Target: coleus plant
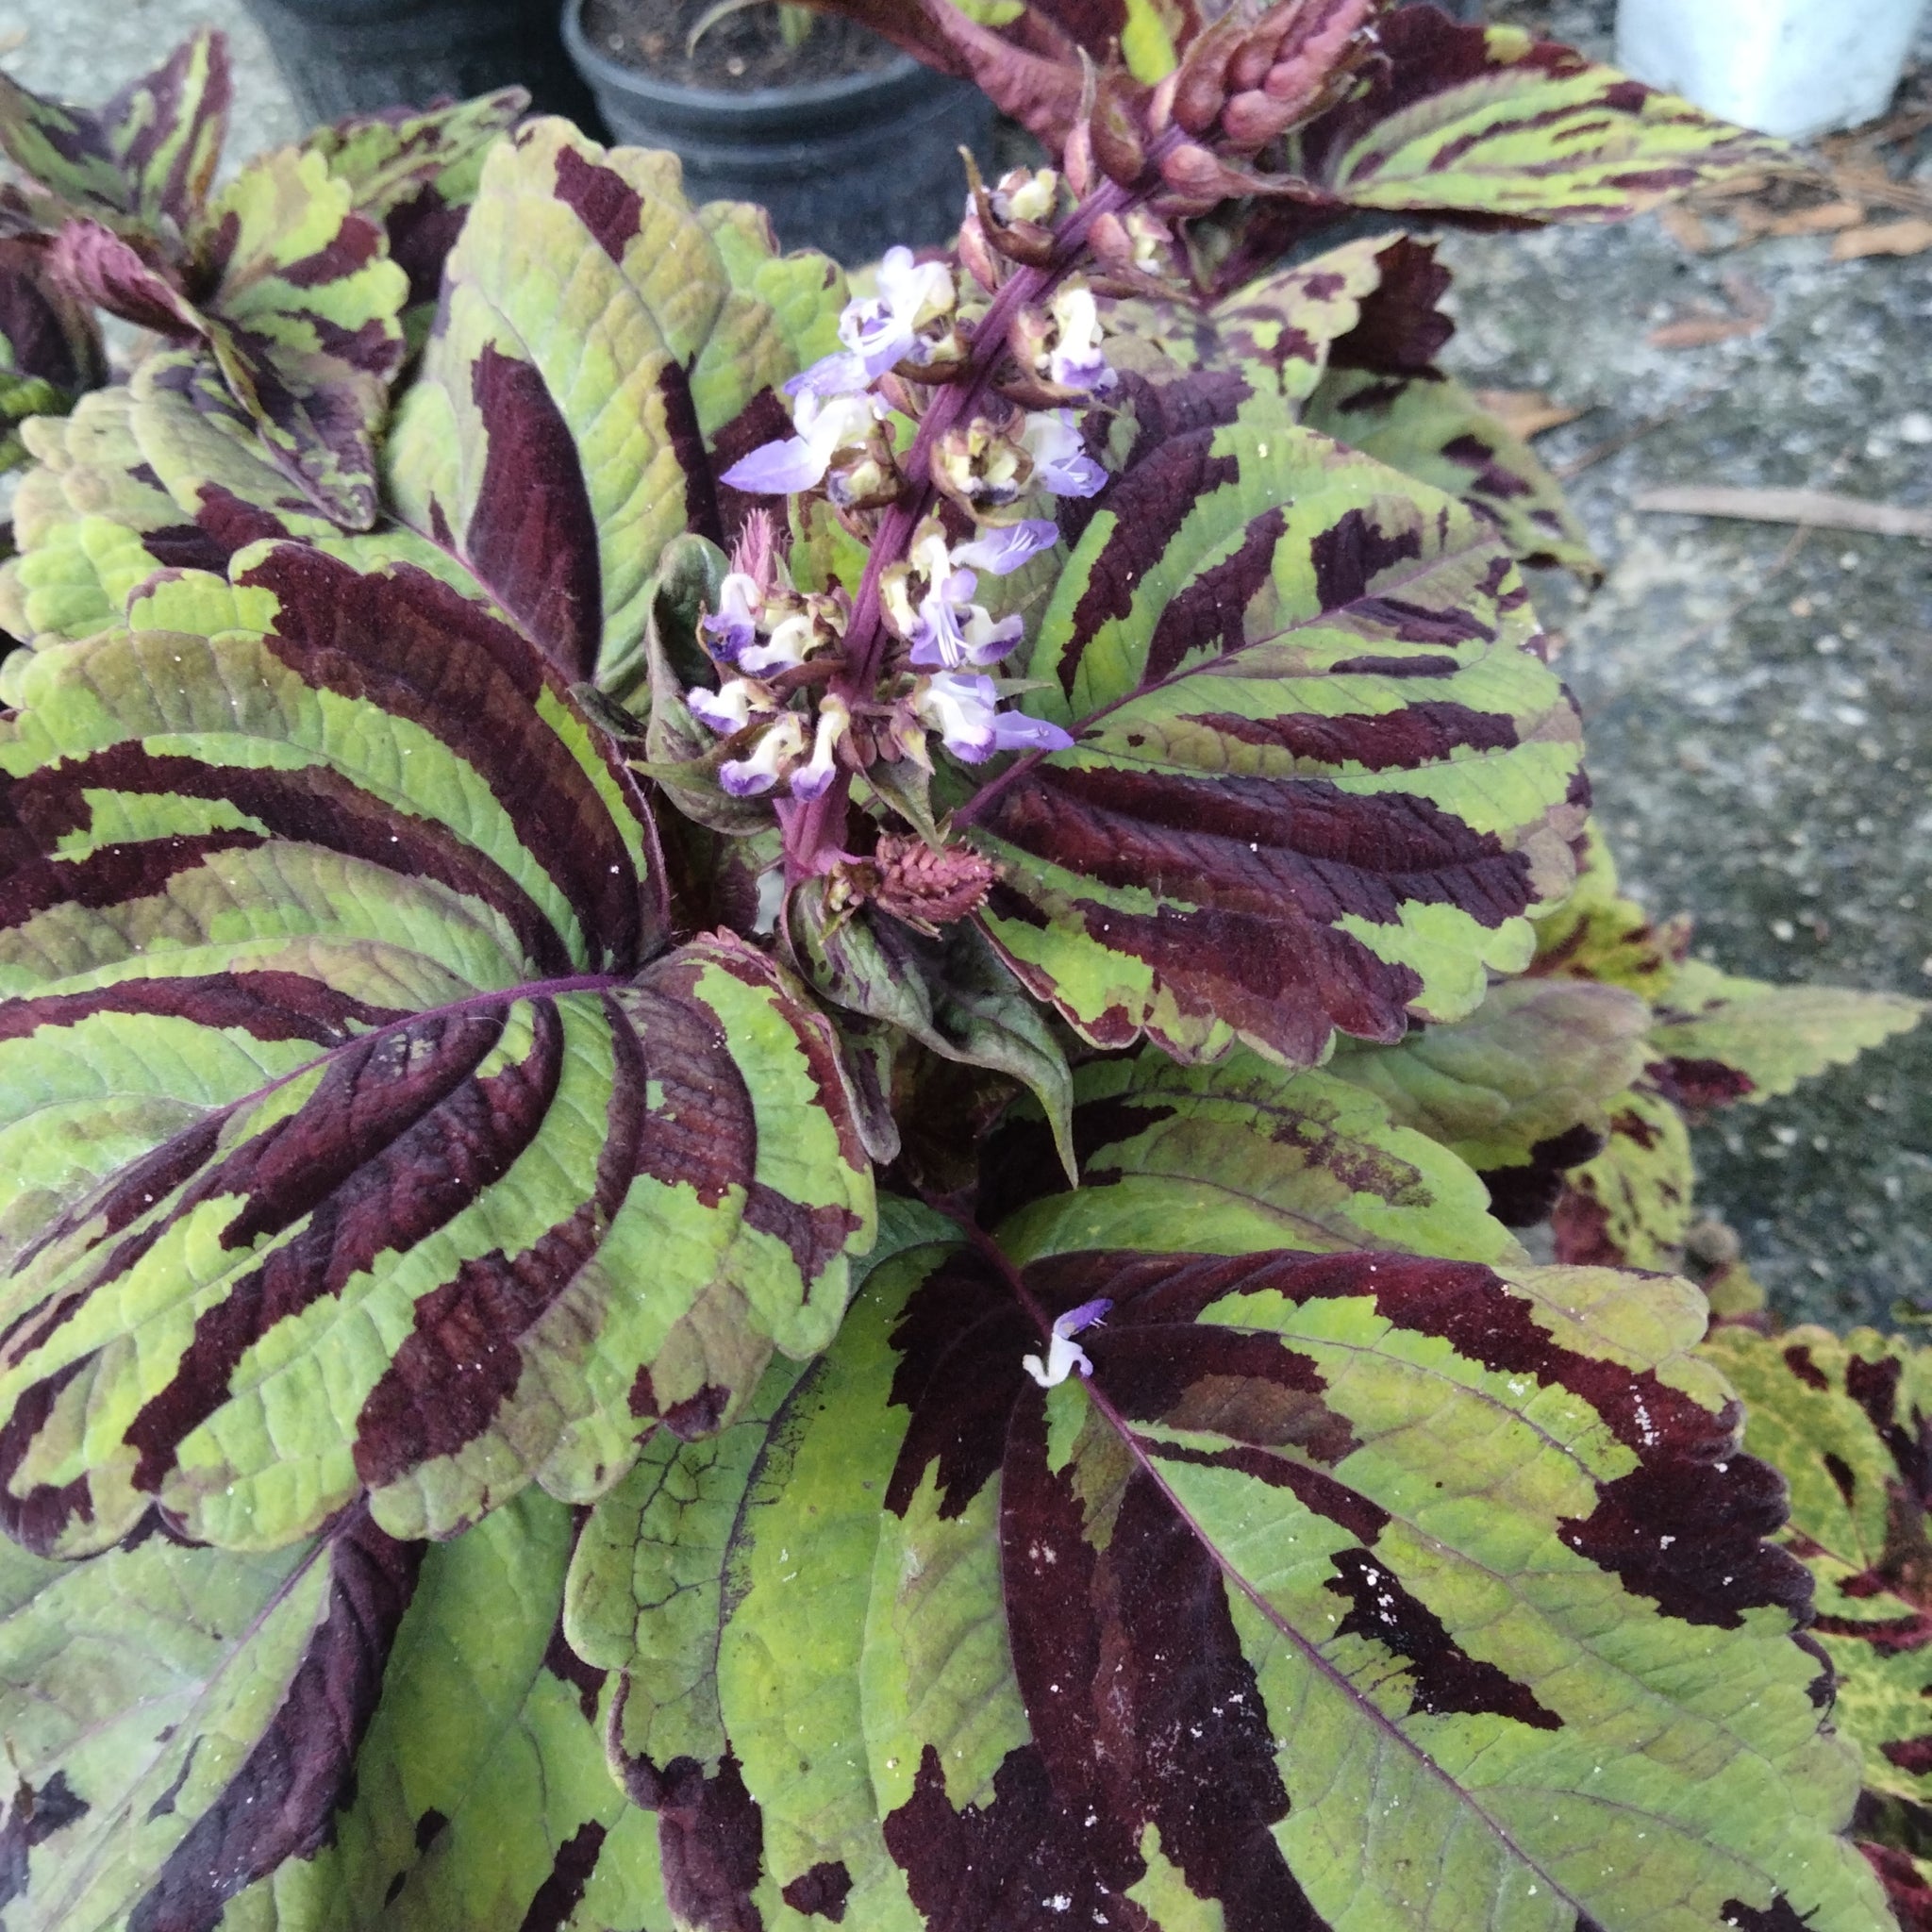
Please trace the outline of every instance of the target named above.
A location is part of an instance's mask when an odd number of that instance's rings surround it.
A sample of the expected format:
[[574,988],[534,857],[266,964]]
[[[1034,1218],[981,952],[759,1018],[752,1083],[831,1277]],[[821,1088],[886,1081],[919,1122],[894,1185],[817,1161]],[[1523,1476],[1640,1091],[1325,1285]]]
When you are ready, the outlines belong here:
[[[0,672],[0,1720],[12,1778],[0,1841],[0,1925],[20,1928],[1062,1928],[1867,1932],[1922,1906],[1924,1370],[1906,1344],[1723,1328],[1674,1263],[1691,1188],[1679,1110],[1773,1091],[1913,1022],[1910,1003],[1729,980],[1624,899],[1589,820],[1578,719],[1544,658],[1521,564],[1594,565],[1548,473],[1438,366],[1446,273],[1395,221],[1614,219],[1779,151],[1528,36],[1346,0],[872,6],[845,8],[986,87],[1048,142],[1050,166],[972,184],[955,250],[887,256],[863,293],[742,206],[690,207],[671,157],[600,146],[507,98],[326,129],[208,194],[226,89],[211,36],[92,116],[8,93],[17,312],[56,316],[85,376],[35,392],[0,614],[22,644]],[[155,330],[102,384],[91,301]],[[1510,1232],[1554,1216],[1555,1263]]]

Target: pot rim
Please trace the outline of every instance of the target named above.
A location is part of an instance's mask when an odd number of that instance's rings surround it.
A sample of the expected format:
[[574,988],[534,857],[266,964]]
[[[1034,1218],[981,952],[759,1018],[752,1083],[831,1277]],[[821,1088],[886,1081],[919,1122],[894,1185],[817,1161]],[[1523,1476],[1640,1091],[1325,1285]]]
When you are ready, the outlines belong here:
[[933,72],[909,55],[898,51],[889,64],[862,73],[803,85],[734,92],[666,82],[616,60],[592,44],[580,20],[586,0],[563,0],[560,26],[566,50],[589,81],[663,107],[695,112],[722,120],[758,121],[822,108],[858,107],[871,94],[898,91],[914,78]]

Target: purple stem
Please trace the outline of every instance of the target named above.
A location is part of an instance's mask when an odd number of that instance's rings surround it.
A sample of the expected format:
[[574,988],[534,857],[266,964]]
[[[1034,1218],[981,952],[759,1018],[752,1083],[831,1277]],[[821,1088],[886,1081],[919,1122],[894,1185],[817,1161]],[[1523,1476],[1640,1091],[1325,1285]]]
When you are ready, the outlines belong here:
[[[885,515],[872,546],[846,634],[846,668],[831,688],[851,706],[870,697],[878,683],[888,641],[882,619],[880,587],[884,571],[908,554],[913,534],[932,508],[938,492],[930,478],[930,458],[938,439],[979,408],[1006,347],[1007,332],[1015,313],[1054,288],[1077,264],[1093,224],[1104,214],[1124,212],[1144,197],[1142,189],[1125,189],[1109,179],[1090,194],[1060,226],[1053,260],[1041,268],[1022,267],[1003,285],[975,330],[973,351],[963,379],[937,391],[904,465],[913,482],[909,492]],[[821,852],[830,843],[842,844],[850,776],[841,772],[837,782],[812,805],[779,811],[784,829],[788,884],[815,874]],[[1169,128],[1150,148],[1147,178],[1158,178],[1158,162],[1184,138],[1178,128]],[[1041,754],[1030,754],[1019,763],[1036,762]],[[1002,787],[1009,774],[993,782]]]

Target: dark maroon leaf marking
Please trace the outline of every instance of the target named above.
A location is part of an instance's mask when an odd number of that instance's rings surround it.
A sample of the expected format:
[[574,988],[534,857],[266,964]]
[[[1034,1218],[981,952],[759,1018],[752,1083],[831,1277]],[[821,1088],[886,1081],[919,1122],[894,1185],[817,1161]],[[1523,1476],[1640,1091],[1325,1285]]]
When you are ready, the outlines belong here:
[[565,145],[558,153],[556,168],[557,197],[573,210],[611,260],[622,267],[627,244],[638,238],[643,204],[641,195],[617,172],[589,160],[574,147]]
[[1721,1915],[1726,1924],[1739,1928],[1739,1932],[1809,1932],[1807,1918],[1794,1909],[1786,1895],[1779,1893],[1769,1908],[1761,1911],[1750,1907],[1736,1900],[1727,1900],[1721,1908]]
[[[416,1302],[413,1326],[367,1398],[358,1421],[354,1450],[358,1474],[372,1488],[395,1480],[425,1460],[453,1454],[485,1432],[519,1384],[523,1363],[518,1339],[561,1296],[596,1249],[636,1174],[643,1124],[644,1060],[635,1035],[612,1001],[605,1001],[615,1061],[607,1131],[593,1185],[576,1212],[514,1257],[498,1251],[462,1263],[454,1279],[428,1291]],[[553,1006],[540,1006],[532,1071],[514,1070],[475,1085],[477,1092],[505,1081],[504,1112],[523,1145],[547,1114],[560,1064],[561,1032]],[[486,1188],[507,1171],[508,1160],[481,1184]]]
[[1397,375],[1420,375],[1431,373],[1436,359],[1455,333],[1456,325],[1439,307],[1454,277],[1437,259],[1435,245],[1404,236],[1377,255],[1381,281],[1361,302],[1357,325],[1332,344],[1328,357],[1331,366]]
[[662,1773],[655,1804],[659,1815],[659,1843],[665,1895],[675,1918],[701,1932],[762,1932],[762,1917],[750,1897],[760,1877],[763,1854],[762,1813],[745,1788],[738,1759],[727,1752],[716,1774],[708,1778],[693,1758],[675,1758]]
[[822,1861],[782,1888],[781,1896],[785,1903],[802,1915],[822,1917],[835,1924],[843,1924],[852,1880],[845,1865],[838,1861]]
[[1532,1144],[1528,1163],[1480,1172],[1480,1176],[1490,1192],[1491,1213],[1507,1227],[1536,1226],[1548,1220],[1561,1194],[1566,1173],[1600,1154],[1607,1143],[1605,1134],[1581,1123],[1561,1133]]
[[0,1041],[22,1038],[43,1029],[73,1025],[96,1013],[108,1011],[186,1017],[208,1027],[238,1030],[262,1041],[308,1040],[324,1046],[344,1045],[358,1032],[407,1018],[399,1009],[375,1007],[304,976],[277,970],[214,974],[190,980],[126,980],[80,993],[11,1001],[0,1006]]
[[7,1823],[0,1830],[0,1908],[26,1890],[29,1880],[29,1852],[35,1847],[77,1820],[90,1809],[88,1803],[72,1790],[64,1770],[58,1770],[38,1790],[25,1779],[17,1779]]
[[1236,458],[1212,453],[1212,429],[1204,429],[1165,441],[1140,464],[1123,474],[1096,501],[1096,508],[1112,511],[1119,521],[1092,563],[1089,579],[1074,609],[1071,635],[1061,654],[1058,674],[1063,689],[1071,696],[1085,650],[1105,623],[1127,616],[1140,580],[1164,557],[1180,527],[1201,499],[1239,479],[1240,467]]
[[1338,1574],[1324,1586],[1353,1606],[1335,1634],[1357,1636],[1376,1641],[1406,1660],[1414,1686],[1410,1714],[1496,1714],[1541,1730],[1562,1729],[1562,1720],[1540,1702],[1529,1687],[1511,1678],[1496,1665],[1472,1658],[1457,1644],[1438,1616],[1417,1599],[1366,1550],[1342,1551],[1333,1560]]
[[178,1772],[170,1784],[149,1807],[145,1815],[145,1822],[153,1822],[160,1817],[173,1814],[176,1808],[176,1799],[191,1774],[204,1736],[198,1734],[192,1741]]
[[426,1851],[429,1845],[449,1822],[447,1816],[433,1807],[425,1809],[417,1820],[413,1834],[415,1845],[419,1854]]
[[604,1825],[594,1821],[587,1821],[558,1849],[551,1871],[540,1886],[520,1924],[519,1932],[561,1932],[580,1902],[596,1866],[608,1832]]
[[1155,627],[1142,681],[1151,684],[1168,677],[1190,657],[1208,652],[1218,643],[1223,654],[1237,651],[1246,642],[1244,618],[1248,603],[1271,581],[1273,558],[1286,528],[1286,512],[1276,507],[1251,521],[1240,549],[1190,582],[1162,612]]
[[1279,749],[1293,757],[1326,765],[1358,764],[1368,771],[1412,770],[1465,750],[1512,749],[1520,741],[1514,721],[1506,715],[1481,712],[1455,703],[1424,701],[1388,714],[1324,717],[1314,713],[1286,714],[1257,720],[1227,713],[1191,714],[1182,719],[1243,743]]
[[575,439],[535,365],[486,344],[474,369],[472,391],[487,434],[484,474],[464,539],[465,555],[494,594],[571,681],[588,678],[594,668],[601,634],[601,566],[594,540],[596,526]]
[[572,1648],[564,1634],[562,1612],[560,1608],[543,1657],[543,1668],[559,1680],[573,1687],[577,1692],[580,1710],[586,1723],[594,1722],[600,1694],[608,1672],[586,1662]]
[[1807,1387],[1822,1392],[1829,1390],[1830,1385],[1827,1376],[1815,1365],[1808,1348],[1794,1343],[1783,1350],[1783,1358],[1793,1375]]
[[39,1433],[43,1429],[62,1391],[92,1365],[92,1357],[82,1357],[62,1368],[21,1394],[0,1432],[0,1530],[35,1554],[49,1555],[70,1521],[92,1522],[94,1510],[85,1475],[65,1485],[35,1484],[22,1494],[12,1489],[12,1478]]
[[685,477],[686,528],[722,545],[724,539],[717,492],[686,368],[668,359],[657,381],[673,450]]
[[352,1773],[355,1753],[375,1707],[390,1644],[414,1592],[424,1545],[396,1542],[358,1513],[327,1543],[328,1609],[277,1711],[229,1785],[177,1844],[128,1918],[129,1932],[204,1932],[218,1921],[226,1901],[288,1858],[308,1857],[323,1843]]
[[1894,1765],[1914,1776],[1923,1776],[1932,1772],[1932,1734],[1905,1740],[1886,1741],[1880,1747],[1883,1756]]

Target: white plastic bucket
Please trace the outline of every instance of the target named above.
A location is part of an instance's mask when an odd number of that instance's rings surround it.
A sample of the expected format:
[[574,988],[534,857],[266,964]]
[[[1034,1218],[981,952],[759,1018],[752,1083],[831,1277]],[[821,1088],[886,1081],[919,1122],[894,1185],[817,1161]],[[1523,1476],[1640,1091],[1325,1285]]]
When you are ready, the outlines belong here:
[[1869,121],[1886,110],[1902,73],[1927,0],[1619,0],[1617,63],[1637,78],[1684,95],[1715,115],[1773,135],[1799,139]]

